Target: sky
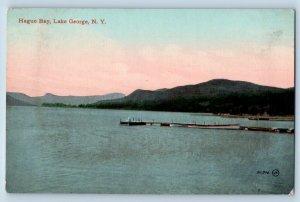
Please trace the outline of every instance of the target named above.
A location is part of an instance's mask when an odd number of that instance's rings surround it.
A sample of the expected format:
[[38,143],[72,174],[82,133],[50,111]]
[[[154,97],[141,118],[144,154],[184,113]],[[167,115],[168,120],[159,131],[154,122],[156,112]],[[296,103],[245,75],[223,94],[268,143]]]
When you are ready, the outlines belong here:
[[[137,89],[145,89],[152,90],[199,83],[218,78],[247,81],[263,85],[285,88],[294,87],[294,11],[290,9],[10,9],[8,13],[7,44],[7,91],[14,92],[22,92],[31,96],[37,96],[52,93],[58,95],[98,95],[116,92],[128,94]],[[78,24],[53,24],[54,19],[58,20],[63,19],[88,20],[97,19],[99,24],[82,25]],[[19,23],[20,18],[35,20],[43,19],[50,20],[52,24],[28,23]],[[100,24],[99,19],[105,19],[105,24]]]

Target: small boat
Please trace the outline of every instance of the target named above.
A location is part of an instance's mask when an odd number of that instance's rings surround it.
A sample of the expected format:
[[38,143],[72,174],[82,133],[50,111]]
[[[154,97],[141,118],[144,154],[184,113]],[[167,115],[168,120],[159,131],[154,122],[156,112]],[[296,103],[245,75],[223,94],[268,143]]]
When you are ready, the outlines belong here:
[[170,123],[161,123],[160,126],[169,127],[170,127]]

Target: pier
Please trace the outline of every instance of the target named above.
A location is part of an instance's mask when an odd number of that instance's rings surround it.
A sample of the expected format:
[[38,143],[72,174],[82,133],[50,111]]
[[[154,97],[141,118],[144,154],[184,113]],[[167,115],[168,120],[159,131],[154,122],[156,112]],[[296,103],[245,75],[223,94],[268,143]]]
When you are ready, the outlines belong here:
[[129,126],[151,126],[172,127],[185,127],[189,128],[210,129],[214,129],[229,130],[233,130],[254,131],[266,132],[277,133],[283,133],[294,134],[294,129],[292,128],[274,128],[258,127],[246,126],[242,126],[239,124],[206,124],[186,123],[180,123],[168,122],[140,121],[130,121],[132,120],[124,121],[120,120],[120,125]]

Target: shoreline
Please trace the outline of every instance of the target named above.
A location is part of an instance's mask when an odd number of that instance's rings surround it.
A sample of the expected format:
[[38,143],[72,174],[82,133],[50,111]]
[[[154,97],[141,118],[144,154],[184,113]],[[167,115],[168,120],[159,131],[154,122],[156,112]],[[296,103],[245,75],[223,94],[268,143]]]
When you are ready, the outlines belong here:
[[257,120],[272,121],[295,121],[295,116],[293,115],[253,115],[249,114],[237,115],[226,113],[222,113],[202,112],[182,111],[167,111],[169,110],[163,111],[151,110],[141,109],[137,109],[117,108],[107,108],[87,107],[82,107],[74,105],[43,105],[39,106],[37,105],[33,106],[29,105],[6,105],[6,107],[16,107],[14,106],[21,107],[38,107],[45,108],[43,107],[50,108],[67,108],[72,109],[70,108],[85,109],[96,109],[117,110],[125,110],[153,112],[161,112],[182,113],[190,113],[195,116],[199,116],[203,115],[210,116],[217,116],[225,118],[245,118],[250,120],[254,120],[259,121]]
[[243,115],[239,115],[227,114],[219,113],[214,115],[226,118],[246,118],[250,120],[254,120],[259,121],[257,120],[274,121],[295,121],[295,116],[291,115],[281,115],[283,116],[277,115],[272,116],[270,115],[253,115],[247,114]]

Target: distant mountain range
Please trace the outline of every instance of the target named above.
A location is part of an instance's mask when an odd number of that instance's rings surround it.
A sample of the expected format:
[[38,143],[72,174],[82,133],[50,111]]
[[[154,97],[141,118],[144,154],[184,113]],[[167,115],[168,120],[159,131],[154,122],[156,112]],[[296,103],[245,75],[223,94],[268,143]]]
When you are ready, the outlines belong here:
[[[260,85],[248,82],[240,81],[235,81],[223,79],[215,79],[209,81],[193,85],[180,86],[168,89],[166,88],[155,90],[143,90],[139,89],[126,96],[124,94],[116,93],[98,96],[60,96],[49,94],[38,97],[31,97],[21,93],[7,93],[7,105],[40,105],[48,103],[44,106],[63,107],[66,105],[75,105],[79,107],[96,108],[121,109],[147,110],[156,111],[198,112],[222,113],[239,114],[260,114],[267,113],[271,115],[293,115],[295,106],[294,97],[295,96],[294,87],[286,89]],[[61,103],[60,105],[56,103]]]
[[195,97],[199,97],[199,96],[207,98],[212,98],[216,96],[222,96],[235,93],[257,93],[274,91],[279,92],[283,90],[283,89],[273,87],[263,86],[248,82],[240,81],[234,81],[222,79],[214,79],[216,80],[211,80],[207,82],[191,85],[179,86],[174,88],[168,89],[161,89],[152,91],[146,90],[137,90],[132,93],[123,99],[125,100],[137,102],[148,101],[166,100],[170,100],[178,98],[184,96],[186,99]]
[[111,100],[100,101],[94,104],[88,105],[86,107],[106,108],[125,109],[149,110],[166,111],[202,112],[225,113],[237,114],[244,113],[254,114],[266,112],[272,114],[294,114],[294,88],[290,88],[286,89],[259,85],[253,83],[241,81],[235,81],[223,79],[215,79],[207,82],[191,85],[179,86],[171,89],[145,90],[138,89],[129,95],[123,98]]
[[94,104],[113,103],[120,103],[133,102],[138,103],[151,101],[155,102],[158,101],[162,101],[175,100],[179,98],[185,98],[185,99],[202,97],[207,99],[216,97],[225,96],[231,94],[248,94],[270,92],[281,92],[285,91],[285,89],[260,85],[248,82],[240,81],[235,81],[223,79],[215,79],[209,81],[193,85],[180,86],[168,89],[166,88],[155,90],[144,90],[138,89],[133,92],[127,96],[119,99],[111,100],[100,101]]
[[48,93],[43,96],[31,97],[23,93],[11,92],[7,92],[6,97],[7,105],[10,106],[14,105],[27,106],[39,106],[43,104],[44,103],[60,103],[68,105],[90,104],[103,100],[108,100],[122,98],[126,95],[119,93],[113,93],[104,95],[86,96],[61,96],[55,95]]

